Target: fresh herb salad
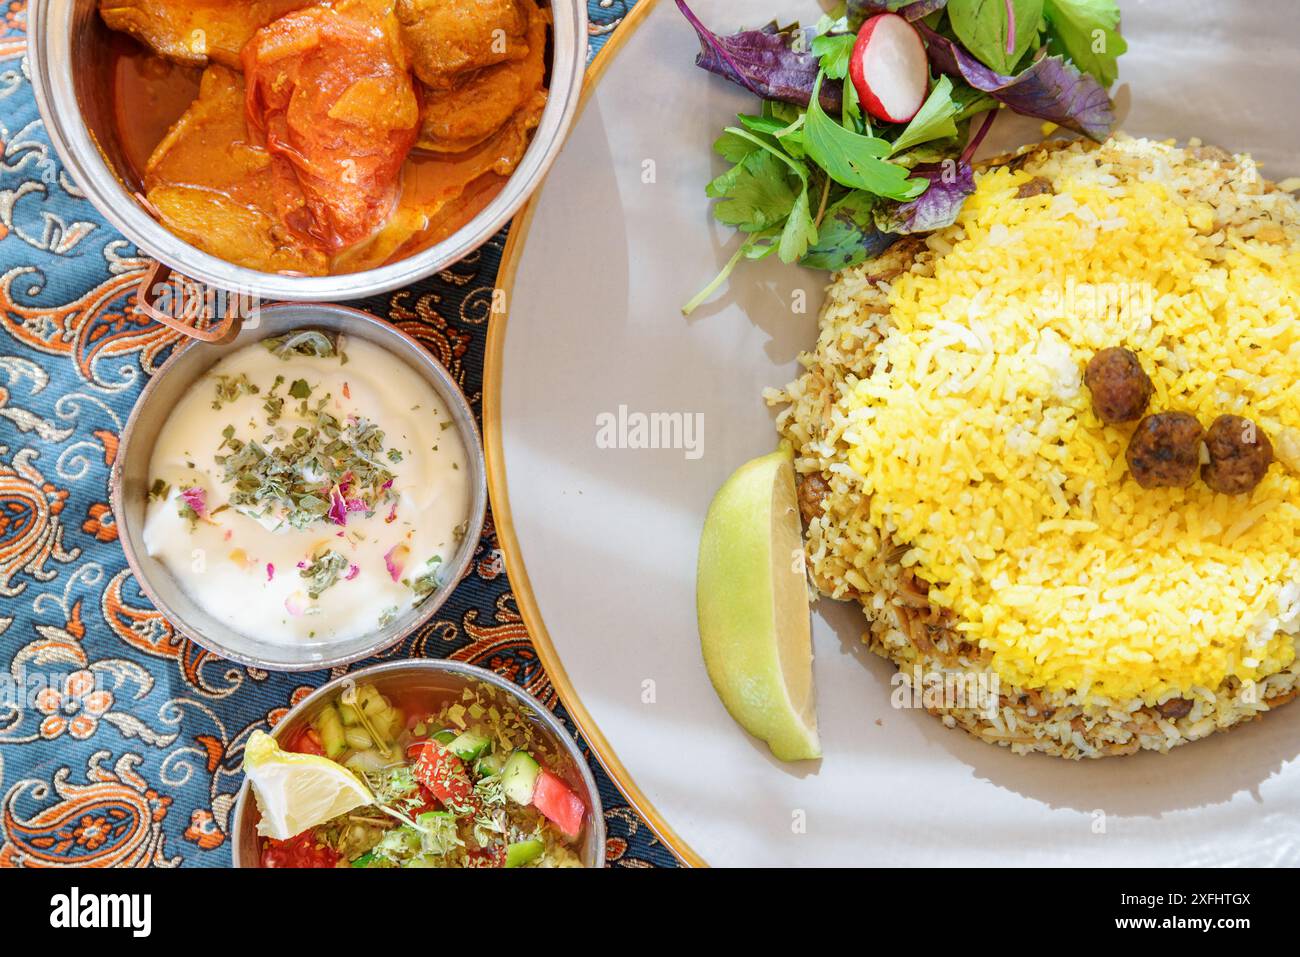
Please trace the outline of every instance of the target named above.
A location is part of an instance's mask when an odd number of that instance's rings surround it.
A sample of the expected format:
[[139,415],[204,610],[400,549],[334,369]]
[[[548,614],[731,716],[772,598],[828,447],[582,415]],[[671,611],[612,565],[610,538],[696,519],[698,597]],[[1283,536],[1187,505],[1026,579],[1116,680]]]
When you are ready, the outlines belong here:
[[430,867],[576,867],[582,865],[575,849],[585,827],[588,808],[562,776],[559,759],[507,696],[488,685],[467,688],[452,700],[437,701],[428,692],[389,698],[369,684],[342,692],[281,750],[270,736],[255,732],[246,747],[244,765],[260,810],[261,860],[262,867],[351,867],[355,868]]
[[1099,141],[1109,135],[1115,116],[1107,90],[1117,78],[1117,59],[1125,50],[1116,0],[850,0],[810,29],[775,24],[722,36],[706,27],[683,0],[675,1],[701,40],[697,65],[744,87],[763,99],[760,109],[726,128],[713,147],[731,166],[707,186],[717,220],[740,231],[745,238],[721,273],[683,309],[688,314],[713,295],[741,262],[777,255],[782,261],[834,272],[876,257],[901,236],[950,226],[974,187],[971,162],[997,110],[1004,107]]

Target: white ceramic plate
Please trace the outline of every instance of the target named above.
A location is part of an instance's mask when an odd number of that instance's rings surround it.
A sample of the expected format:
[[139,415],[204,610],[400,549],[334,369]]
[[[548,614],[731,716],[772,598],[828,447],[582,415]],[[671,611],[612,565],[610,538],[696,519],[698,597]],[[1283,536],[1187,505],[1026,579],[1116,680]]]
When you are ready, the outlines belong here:
[[[1079,763],[1016,756],[943,727],[926,713],[890,708],[890,665],[861,649],[862,616],[855,607],[822,601],[814,612],[815,668],[825,757],[819,762],[784,766],[732,722],[709,685],[699,652],[694,609],[695,554],[703,515],[716,488],[739,463],[774,448],[775,434],[760,391],[793,378],[797,354],[813,344],[823,276],[770,262],[740,271],[727,294],[686,320],[678,308],[726,262],[734,237],[712,222],[702,186],[722,168],[708,148],[720,129],[755,101],[693,67],[696,39],[670,0],[643,0],[611,50],[584,113],[527,222],[514,232],[505,282],[514,274],[508,322],[494,318],[488,361],[488,438],[493,497],[508,565],[527,622],[565,699],[612,772],[663,837],[688,861],[723,865],[1256,864],[1300,862],[1300,705],[1174,752]],[[1283,1],[1123,0],[1128,52],[1119,97],[1130,133],[1205,139],[1258,155],[1274,178],[1296,173],[1300,26]],[[702,452],[601,448],[599,422],[624,407],[630,413],[681,412],[703,420]],[[695,0],[703,21],[724,30],[768,19],[813,21],[820,13],[812,0]],[[799,289],[811,299],[805,314],[791,312]]]

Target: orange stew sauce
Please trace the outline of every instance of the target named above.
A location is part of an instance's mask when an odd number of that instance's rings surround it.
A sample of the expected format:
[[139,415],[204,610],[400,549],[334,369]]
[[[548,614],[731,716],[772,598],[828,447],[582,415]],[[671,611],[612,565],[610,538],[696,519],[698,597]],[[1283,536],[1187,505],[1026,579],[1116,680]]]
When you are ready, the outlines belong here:
[[[329,273],[354,272],[396,262],[449,237],[483,210],[501,190],[509,178],[491,171],[475,177],[465,186],[463,164],[474,161],[474,150],[459,154],[436,154],[416,150],[409,154],[402,169],[400,192],[390,221],[404,216],[416,220],[393,240],[382,229],[366,241],[341,252],[331,259]],[[157,55],[126,35],[113,34],[111,59],[113,104],[117,138],[131,169],[130,189],[141,192],[147,164],[156,147],[198,96],[203,69],[176,63]],[[455,197],[443,205],[438,202],[450,192]],[[426,216],[423,209],[439,208],[433,216]]]

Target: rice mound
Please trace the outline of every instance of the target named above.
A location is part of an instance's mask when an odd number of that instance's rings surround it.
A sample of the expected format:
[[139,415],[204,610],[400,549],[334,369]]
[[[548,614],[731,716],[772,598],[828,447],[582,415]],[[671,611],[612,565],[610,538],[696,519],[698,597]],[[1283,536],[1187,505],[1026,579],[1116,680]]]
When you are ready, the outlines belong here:
[[[1103,145],[1054,141],[984,167],[956,225],[924,237],[905,237],[878,259],[839,273],[829,291],[815,351],[800,358],[807,371],[783,390],[767,390],[781,434],[795,447],[809,576],[821,595],[861,602],[868,621],[867,645],[898,666],[903,684],[995,688],[992,700],[926,694],[918,699],[947,725],[1014,750],[1080,758],[1169,749],[1277,708],[1300,691],[1300,291],[1300,202],[1262,177],[1252,159],[1193,142],[1186,147],[1118,135]],[[1081,371],[1095,351],[1116,344],[1134,349],[1156,384],[1150,411],[1192,411],[1206,426],[1222,412],[1250,417],[1271,437],[1278,460],[1252,494],[1225,497],[1206,488],[1143,490],[1128,473],[1123,453],[1134,425],[1108,426],[1096,419]]]

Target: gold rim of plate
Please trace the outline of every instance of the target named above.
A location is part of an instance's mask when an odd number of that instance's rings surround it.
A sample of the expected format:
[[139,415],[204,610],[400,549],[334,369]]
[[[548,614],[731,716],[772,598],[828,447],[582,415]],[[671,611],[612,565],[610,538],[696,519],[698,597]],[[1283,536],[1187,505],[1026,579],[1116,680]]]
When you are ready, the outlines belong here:
[[[544,668],[574,722],[611,779],[660,840],[682,863],[696,868],[708,865],[673,829],[633,779],[578,696],[560,660],[539,609],[513,525],[502,443],[500,394],[504,344],[514,283],[541,190],[537,191],[514,221],[504,250],[496,286],[504,295],[505,309],[492,315],[488,328],[484,366],[483,426],[489,491],[498,537],[512,589],[525,625]],[[656,6],[659,0],[639,0],[590,65],[574,122],[575,129],[588,99],[615,56]]]

